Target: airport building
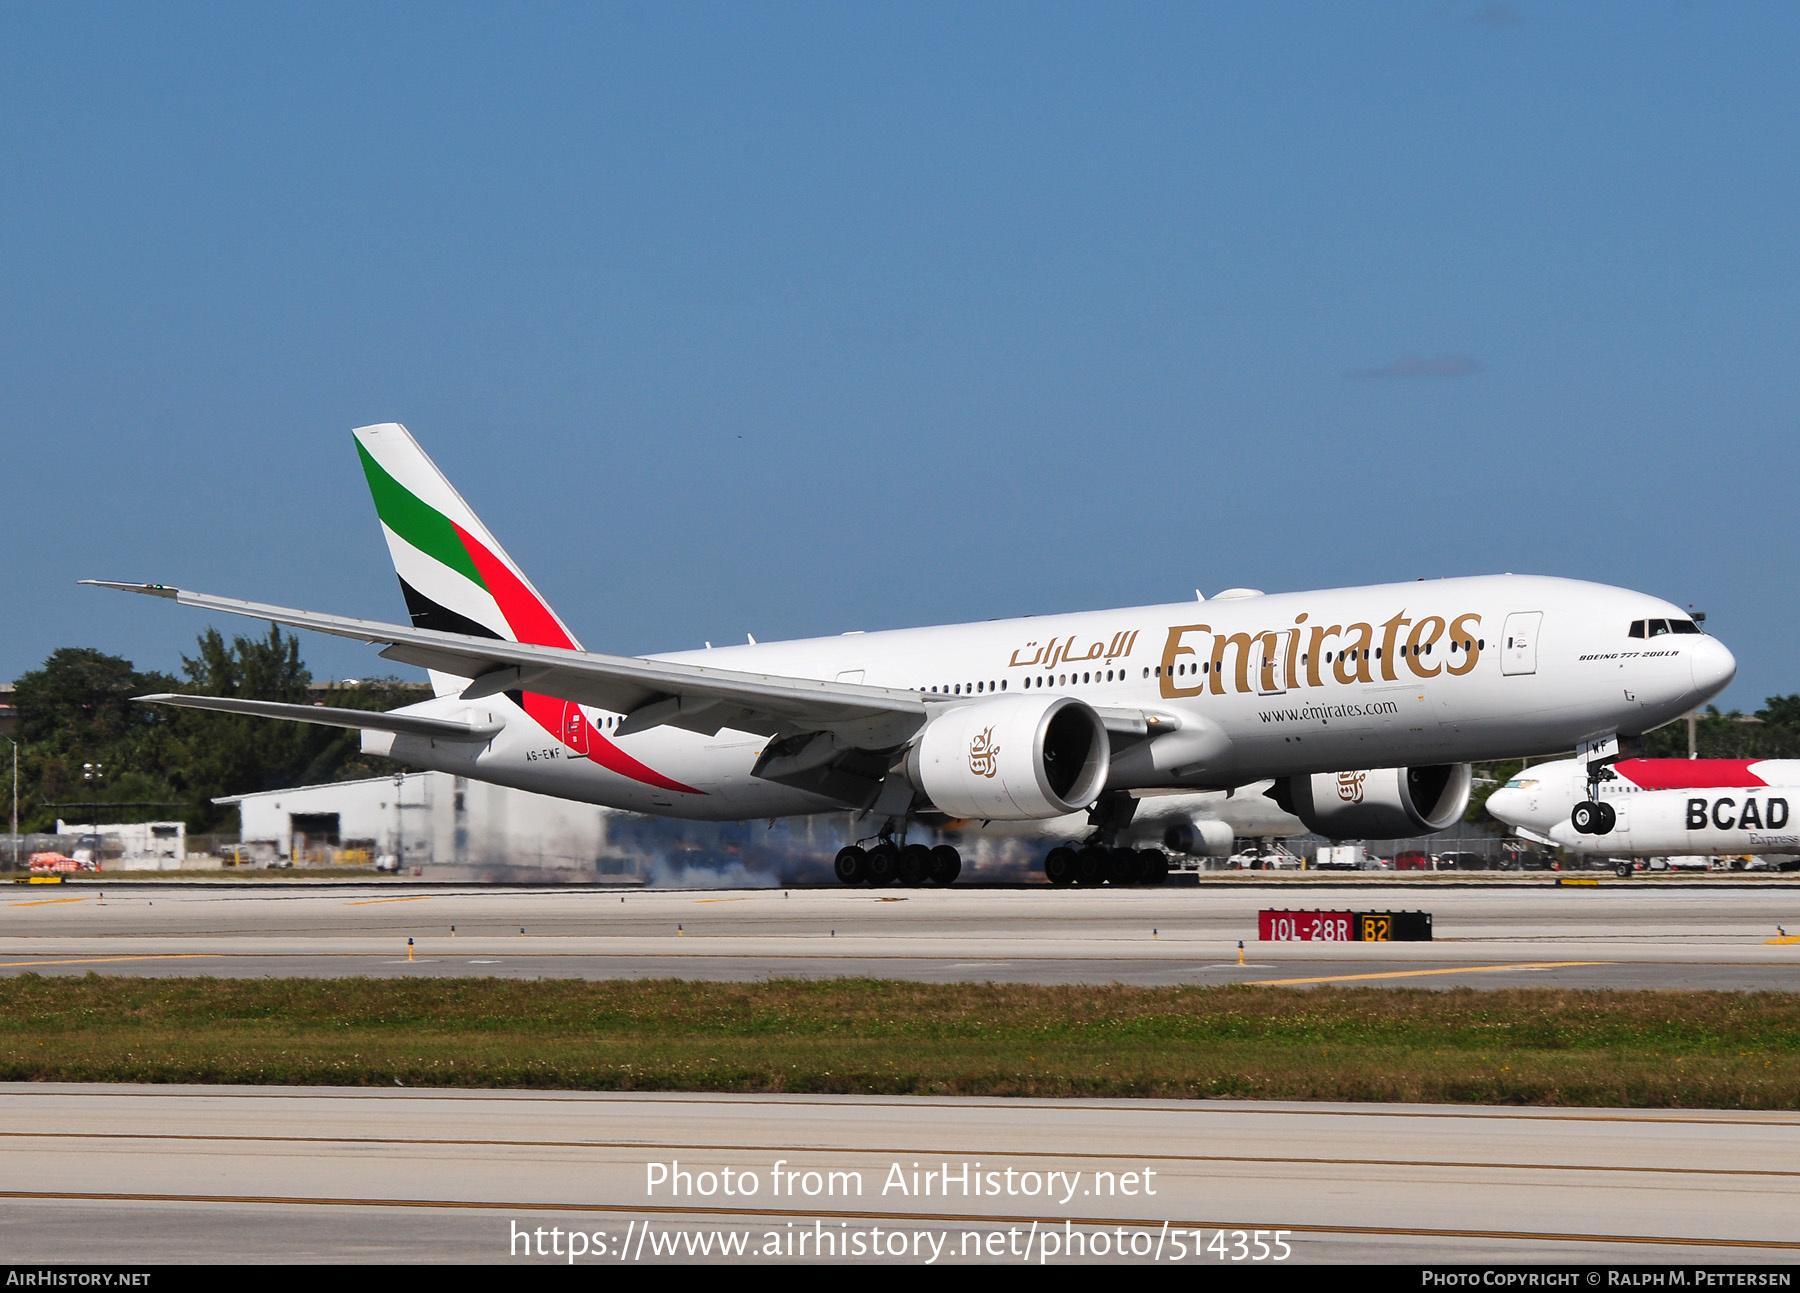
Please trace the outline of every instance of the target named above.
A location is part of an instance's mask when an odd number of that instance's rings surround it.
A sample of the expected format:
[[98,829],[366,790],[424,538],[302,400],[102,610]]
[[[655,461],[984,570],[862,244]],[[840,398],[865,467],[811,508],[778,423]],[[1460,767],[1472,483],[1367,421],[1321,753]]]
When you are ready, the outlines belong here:
[[437,879],[591,883],[669,886],[766,885],[830,881],[830,862],[842,840],[855,834],[850,813],[757,822],[690,822],[625,812],[430,771],[234,796],[216,802],[238,806],[241,822],[239,861],[266,866],[374,866]]

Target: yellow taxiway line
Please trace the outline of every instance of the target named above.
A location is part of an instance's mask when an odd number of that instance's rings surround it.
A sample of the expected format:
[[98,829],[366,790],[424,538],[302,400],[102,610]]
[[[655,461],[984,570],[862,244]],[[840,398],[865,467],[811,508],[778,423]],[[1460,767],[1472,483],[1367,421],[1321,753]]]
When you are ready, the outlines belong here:
[[41,960],[0,963],[0,968],[22,968],[42,966],[73,965],[171,959],[201,959],[217,956],[221,954],[188,953],[184,954],[153,954],[58,960]]
[[1372,980],[1518,970],[1532,970],[1613,964],[1600,961],[1568,961],[1564,962],[1521,963],[1422,970],[1415,970],[1252,981],[1250,986],[1272,986],[1299,985],[1360,980]]

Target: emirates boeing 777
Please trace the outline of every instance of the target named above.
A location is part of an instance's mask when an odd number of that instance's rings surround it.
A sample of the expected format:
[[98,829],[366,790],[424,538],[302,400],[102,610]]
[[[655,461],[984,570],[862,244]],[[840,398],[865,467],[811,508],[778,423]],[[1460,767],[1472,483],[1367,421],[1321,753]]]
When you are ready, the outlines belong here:
[[[404,625],[302,611],[149,584],[89,582],[380,645],[382,657],[429,670],[436,697],[386,714],[191,694],[142,697],[145,701],[361,729],[364,750],[415,766],[637,812],[720,821],[857,810],[868,831],[835,857],[844,882],[951,882],[961,867],[954,848],[906,843],[914,823],[1031,823],[1086,812],[1092,829],[1085,847],[1050,849],[1044,867],[1053,883],[1154,880],[1167,870],[1159,852],[1122,847],[1137,801],[1148,793],[1234,788],[1272,779],[1269,797],[1312,829],[1333,838],[1389,838],[1442,829],[1466,810],[1472,761],[1579,750],[1598,762],[1617,752],[1617,740],[1667,723],[1719,693],[1735,674],[1734,656],[1674,605],[1640,593],[1576,580],[1508,574],[1273,595],[1237,588],[1206,600],[629,657],[586,651],[403,426],[385,423],[352,433],[412,622]],[[1673,627],[1653,641],[1631,638],[1629,628],[1653,618]]]

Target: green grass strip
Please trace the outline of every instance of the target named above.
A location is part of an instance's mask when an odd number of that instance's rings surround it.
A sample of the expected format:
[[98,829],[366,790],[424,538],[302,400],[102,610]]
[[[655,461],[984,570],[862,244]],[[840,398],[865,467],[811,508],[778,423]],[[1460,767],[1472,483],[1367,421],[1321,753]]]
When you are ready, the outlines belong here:
[[446,1086],[604,1090],[1292,1099],[1635,1107],[1800,1108],[1800,994],[1654,991],[1047,987],[842,980],[737,984],[660,980],[590,982],[444,978],[306,980],[25,976],[0,980],[0,1077],[6,1080]]

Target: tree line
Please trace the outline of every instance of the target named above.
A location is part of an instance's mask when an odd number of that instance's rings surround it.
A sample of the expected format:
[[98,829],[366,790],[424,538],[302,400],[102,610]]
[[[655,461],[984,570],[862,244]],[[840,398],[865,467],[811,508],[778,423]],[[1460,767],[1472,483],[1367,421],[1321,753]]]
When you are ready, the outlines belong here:
[[[266,637],[234,636],[228,643],[215,628],[200,635],[195,656],[182,656],[182,676],[137,670],[130,660],[85,647],[63,647],[16,681],[20,827],[24,831],[50,831],[58,817],[71,821],[184,820],[191,832],[235,830],[236,810],[211,803],[215,797],[389,773],[398,765],[361,753],[357,731],[136,703],[133,696],[168,691],[307,704],[312,677],[300,657],[298,639],[272,626]],[[417,687],[389,678],[330,688],[325,705],[385,711],[422,698]]]

